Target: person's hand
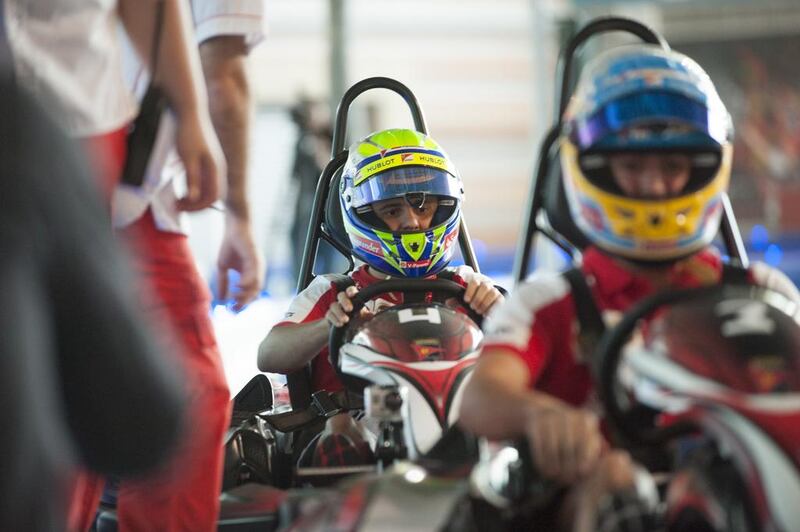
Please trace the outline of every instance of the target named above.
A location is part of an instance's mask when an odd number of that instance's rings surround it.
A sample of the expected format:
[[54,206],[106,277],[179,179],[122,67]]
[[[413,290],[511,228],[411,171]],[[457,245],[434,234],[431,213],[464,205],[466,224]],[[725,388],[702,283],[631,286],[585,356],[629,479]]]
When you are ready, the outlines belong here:
[[504,300],[502,293],[496,288],[490,278],[476,273],[474,273],[466,278],[467,284],[463,298],[464,302],[479,315],[484,316],[497,304]]
[[559,513],[559,518],[563,528],[577,532],[592,532],[598,530],[598,512],[603,501],[607,500],[610,496],[623,492],[636,492],[636,466],[627,452],[620,450],[613,450],[603,454],[590,474],[579,482],[569,493]]
[[[349,286],[346,290],[340,291],[337,295],[337,299],[329,307],[326,313],[325,318],[332,327],[342,327],[350,321],[349,313],[353,310],[352,298],[359,292],[356,286]],[[360,317],[363,319],[369,319],[373,314],[364,306],[360,312]]]
[[178,200],[176,205],[179,210],[186,211],[196,211],[201,210],[209,206],[220,197],[222,190],[222,180],[226,173],[225,160],[221,147],[209,119],[204,119],[196,115],[190,115],[177,118],[176,149],[185,169],[187,190],[186,195]]
[[532,406],[529,412],[525,432],[529,442],[534,463],[540,474],[544,477],[565,484],[570,484],[590,474],[596,468],[604,446],[604,440],[600,430],[597,416],[587,410],[574,408],[556,399],[543,404]]
[[[217,284],[218,288],[217,293],[218,299],[225,300],[233,298],[234,302],[232,309],[237,312],[241,310],[258,296],[263,285],[265,269],[265,263],[255,244],[250,223],[231,213],[226,213],[225,232],[217,260]],[[239,274],[238,280],[233,288],[229,287],[228,270],[236,270]]]

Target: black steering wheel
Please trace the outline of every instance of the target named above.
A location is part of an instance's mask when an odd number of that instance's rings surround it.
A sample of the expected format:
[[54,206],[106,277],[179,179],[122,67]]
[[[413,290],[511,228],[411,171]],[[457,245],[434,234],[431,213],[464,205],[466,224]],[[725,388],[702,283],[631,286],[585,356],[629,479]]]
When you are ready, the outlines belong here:
[[[382,281],[372,284],[360,290],[352,299],[353,310],[348,315],[357,316],[366,303],[377,296],[383,294],[398,292],[406,294],[411,293],[431,293],[458,298],[463,302],[463,296],[466,290],[464,286],[450,280],[438,279],[434,280],[418,279],[399,279]],[[331,364],[338,375],[339,351],[343,343],[348,325],[338,327],[331,327],[329,337],[329,355]],[[467,316],[480,327],[484,318],[464,303],[464,307],[467,312]]]
[[634,411],[635,406],[623,404],[622,396],[617,377],[622,354],[622,348],[636,328],[639,321],[661,307],[691,302],[721,294],[735,287],[741,289],[742,285],[730,284],[660,292],[640,302],[625,314],[621,321],[602,336],[598,344],[593,357],[600,396],[604,406],[608,422],[615,433],[622,438],[624,444],[637,446],[657,446],[677,437],[696,432],[696,428],[692,423],[679,422],[663,427],[657,427],[651,422],[643,424],[643,418]]

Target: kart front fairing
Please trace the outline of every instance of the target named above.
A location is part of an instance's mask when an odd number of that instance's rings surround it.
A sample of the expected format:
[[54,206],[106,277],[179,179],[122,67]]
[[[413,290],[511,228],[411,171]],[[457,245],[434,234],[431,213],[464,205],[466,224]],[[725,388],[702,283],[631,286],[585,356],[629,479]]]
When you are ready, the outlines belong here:
[[476,361],[482,336],[480,329],[466,314],[437,303],[401,305],[384,310],[368,321],[353,326],[340,350],[339,363],[341,372],[347,385],[352,389],[367,384],[401,386],[408,390],[407,411],[409,422],[406,428],[412,447],[418,453],[424,453],[440,438],[442,431],[455,422],[464,386]]

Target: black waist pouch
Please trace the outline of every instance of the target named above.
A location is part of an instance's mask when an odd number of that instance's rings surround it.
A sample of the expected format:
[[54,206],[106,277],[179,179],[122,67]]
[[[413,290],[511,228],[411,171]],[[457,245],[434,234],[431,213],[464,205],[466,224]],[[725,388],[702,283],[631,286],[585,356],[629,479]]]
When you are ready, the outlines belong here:
[[129,129],[127,137],[127,154],[121,178],[121,182],[125,184],[138,187],[142,185],[149,160],[155,144],[161,117],[166,106],[166,99],[162,90],[151,83],[141,103],[139,112]]

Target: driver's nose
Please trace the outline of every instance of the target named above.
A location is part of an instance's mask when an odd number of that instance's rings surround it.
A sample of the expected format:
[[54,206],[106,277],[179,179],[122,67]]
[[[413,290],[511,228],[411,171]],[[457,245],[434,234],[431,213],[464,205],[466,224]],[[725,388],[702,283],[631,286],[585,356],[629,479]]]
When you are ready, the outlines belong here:
[[659,199],[667,197],[669,192],[666,177],[660,171],[652,171],[640,180],[639,185],[641,195],[648,198]]
[[647,198],[660,199],[667,197],[669,193],[667,181],[668,177],[659,165],[659,159],[648,157],[637,180],[638,183],[639,195]]
[[407,231],[419,230],[422,226],[419,215],[414,208],[409,205],[405,205],[403,208],[402,215],[400,222],[400,230]]

